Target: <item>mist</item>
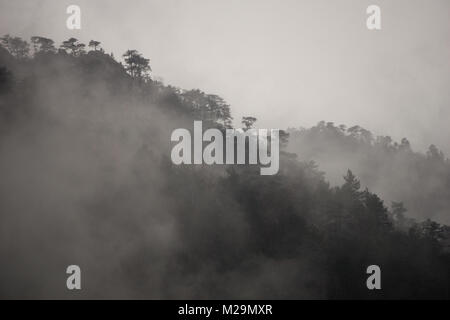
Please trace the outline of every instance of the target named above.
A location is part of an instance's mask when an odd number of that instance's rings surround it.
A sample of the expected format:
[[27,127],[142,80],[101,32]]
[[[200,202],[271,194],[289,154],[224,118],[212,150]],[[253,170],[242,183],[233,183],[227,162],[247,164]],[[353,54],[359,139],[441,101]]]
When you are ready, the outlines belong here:
[[73,31],[65,28],[66,8],[73,2],[48,0],[34,1],[1,1],[0,34],[18,34],[25,38],[41,33],[59,42],[73,36],[85,42],[99,38],[108,50],[119,54],[129,48],[135,48],[152,59],[154,75],[173,85],[188,89],[197,88],[220,95],[231,104],[235,119],[250,115],[257,117],[262,128],[310,127],[322,120],[348,124],[357,124],[379,135],[388,135],[397,140],[407,137],[418,151],[424,151],[432,142],[449,154],[450,130],[446,121],[449,117],[449,95],[450,71],[447,61],[450,54],[449,2],[445,0],[377,1],[382,11],[382,31],[370,32],[366,27],[366,8],[373,2],[356,0],[330,1],[257,0],[243,1],[153,1],[135,0],[130,2],[97,0],[93,1],[76,1],[82,10],[82,29]]
[[[80,1],[84,24],[80,31],[65,30],[65,1],[8,2],[0,0],[0,35],[11,34],[16,44],[4,37],[0,40],[0,256],[0,298],[7,299],[378,299],[431,298],[448,299],[450,236],[448,201],[450,167],[445,144],[450,132],[446,124],[448,97],[448,3],[444,1],[379,1],[383,11],[383,31],[371,34],[365,27],[365,2],[345,1],[339,3],[276,1],[221,2],[215,1],[137,1],[131,2]],[[175,165],[171,160],[171,133],[178,128],[193,130],[194,121],[202,121],[203,127],[224,131],[241,126],[242,115],[257,117],[256,128],[282,128],[278,173],[267,176],[260,175],[260,165]],[[366,267],[375,263],[383,268],[383,291],[368,291],[366,285]],[[32,48],[18,53],[13,46],[36,35],[55,40],[50,49]],[[82,271],[82,291],[68,291],[66,267],[78,264]],[[130,57],[132,48],[140,60],[137,73]],[[101,42],[100,48],[86,46],[92,38]],[[347,124],[346,129],[325,122],[321,120]]]
[[[164,105],[167,94],[161,93],[159,103],[152,103],[146,89],[128,79],[121,66],[107,55],[92,55],[82,58],[58,57],[42,57],[31,63],[12,62],[9,66],[16,75],[30,73],[29,77],[17,83],[18,97],[14,92],[2,96],[3,130],[0,145],[1,244],[0,251],[5,258],[2,264],[0,295],[4,298],[38,298],[43,299],[66,298],[136,298],[141,299],[235,297],[247,298],[262,297],[284,297],[294,294],[299,297],[323,296],[319,289],[307,289],[302,283],[321,276],[315,271],[309,258],[283,259],[257,254],[250,254],[249,222],[239,203],[216,181],[225,175],[225,168],[202,166],[191,169],[172,169],[169,158],[171,148],[170,133],[177,127],[192,127],[192,118]],[[66,280],[65,268],[72,264],[80,265],[83,271],[83,291],[75,297],[62,285]],[[306,276],[293,287],[289,285],[302,269]],[[159,92],[165,88],[155,82],[152,92]],[[91,63],[102,63],[100,67],[92,68]],[[226,252],[212,256],[218,249]],[[107,80],[115,73],[114,81]]]

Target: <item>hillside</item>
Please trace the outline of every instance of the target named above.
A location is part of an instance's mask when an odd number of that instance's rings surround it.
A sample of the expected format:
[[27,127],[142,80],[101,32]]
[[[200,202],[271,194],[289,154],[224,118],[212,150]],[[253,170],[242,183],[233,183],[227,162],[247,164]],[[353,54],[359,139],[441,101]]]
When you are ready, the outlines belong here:
[[332,123],[321,122],[310,129],[290,130],[290,143],[288,149],[298,154],[303,161],[315,161],[321,169],[326,172],[326,177],[335,185],[340,183],[342,172],[349,167],[361,179],[362,187],[367,187],[378,194],[389,203],[394,202],[402,202],[407,210],[407,216],[420,220],[432,219],[450,225],[450,162],[435,145],[431,145],[425,154],[413,151],[410,142],[405,138],[399,143],[395,142],[388,136],[380,136],[376,137],[369,131],[357,126],[347,128],[343,125],[337,127]]
[[[65,298],[69,295],[54,276],[74,261],[82,267],[88,286],[81,292],[82,298],[247,298],[251,299],[348,298],[448,298],[450,256],[448,250],[449,228],[432,221],[419,222],[409,219],[401,204],[388,209],[381,198],[370,190],[362,188],[358,179],[348,168],[358,172],[350,158],[339,185],[331,187],[318,167],[310,161],[299,161],[289,148],[280,153],[280,172],[273,176],[261,176],[257,167],[244,165],[210,166],[174,166],[170,159],[170,134],[174,128],[191,127],[195,118],[210,126],[222,129],[232,126],[229,106],[221,97],[198,90],[183,90],[152,80],[149,61],[137,53],[127,52],[123,64],[96,47],[87,52],[82,44],[70,39],[56,49],[52,42],[41,40],[33,50],[26,50],[26,41],[13,48],[7,37],[0,51],[0,253],[5,258],[0,267],[0,298],[22,297]],[[378,264],[383,269],[383,291],[368,291],[366,287],[366,266]],[[291,143],[306,150],[307,146],[298,144],[296,133],[291,133]],[[309,149],[324,147],[310,139]],[[298,151],[300,159],[306,153]]]

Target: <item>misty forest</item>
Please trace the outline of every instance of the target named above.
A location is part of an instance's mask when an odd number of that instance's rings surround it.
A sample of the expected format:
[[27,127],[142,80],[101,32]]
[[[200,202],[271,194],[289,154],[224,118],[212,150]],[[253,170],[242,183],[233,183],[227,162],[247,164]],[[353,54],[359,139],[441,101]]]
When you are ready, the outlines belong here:
[[[285,128],[282,135],[279,173],[272,176],[261,176],[257,165],[174,165],[170,158],[170,133],[177,128],[192,128],[193,120],[203,120],[203,126],[223,130],[234,125],[230,107],[222,97],[197,90],[184,90],[152,79],[150,60],[135,50],[129,50],[119,57],[106,53],[99,41],[92,40],[86,45],[72,37],[58,46],[52,39],[36,36],[27,41],[7,34],[0,39],[0,269],[0,298],[67,298],[230,299],[347,299],[450,298],[450,198],[450,162],[435,144],[423,153],[414,151],[406,137],[397,143],[387,136],[375,136],[369,131],[354,124],[340,125],[324,121],[311,128]],[[83,271],[83,290],[74,295],[65,288],[66,266],[78,264]],[[368,290],[366,267],[380,265],[382,290]],[[254,114],[242,119],[242,126],[247,129],[258,124]]]

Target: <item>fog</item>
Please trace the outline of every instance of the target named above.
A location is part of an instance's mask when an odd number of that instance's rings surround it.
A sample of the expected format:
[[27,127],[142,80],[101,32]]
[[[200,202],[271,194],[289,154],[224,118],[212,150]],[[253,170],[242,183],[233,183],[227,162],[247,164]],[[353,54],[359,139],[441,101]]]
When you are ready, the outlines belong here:
[[[448,126],[449,35],[448,18],[450,4],[446,1],[378,1],[382,9],[382,31],[368,31],[365,26],[367,1],[195,1],[76,1],[82,10],[82,31],[70,31],[65,28],[65,8],[73,1],[0,1],[0,33],[25,38],[38,34],[55,40],[57,46],[71,36],[86,44],[92,39],[100,41],[107,54],[94,50],[88,53],[42,52],[29,59],[11,56],[5,48],[0,50],[0,104],[0,253],[3,258],[0,268],[0,298],[221,298],[248,299],[448,297],[448,244],[450,229],[440,226],[395,220],[378,196],[362,189],[350,171],[343,187],[335,187],[348,167],[363,175],[368,166],[357,166],[369,153],[360,153],[354,158],[331,158],[328,149],[339,146],[326,139],[320,144],[307,145],[313,150],[323,146],[323,165],[331,185],[313,165],[282,150],[279,174],[262,177],[256,167],[175,166],[170,160],[171,134],[175,128],[191,128],[198,109],[207,110],[209,102],[197,105],[189,100],[185,92],[126,72],[108,53],[112,52],[118,61],[126,49],[136,49],[151,61],[153,79],[185,89],[196,88],[219,95],[230,103],[237,128],[242,115],[258,117],[258,128],[310,127],[322,119],[350,125],[359,124],[376,134],[408,137],[414,149],[424,149],[433,142],[445,150],[450,133]],[[389,171],[368,170],[375,176],[382,171],[386,180],[372,185],[388,201],[402,201],[405,193],[413,198],[412,190],[395,182],[388,191]],[[388,269],[383,284],[387,289],[375,294],[365,289],[365,268],[374,261]],[[82,291],[66,290],[66,266],[78,264],[82,271]],[[427,213],[411,210],[416,218],[448,222],[446,202],[443,210]],[[436,180],[430,179],[416,186],[430,192]],[[290,147],[304,160],[312,160],[302,154],[301,143]],[[191,94],[196,98],[206,96],[200,91]],[[449,162],[440,161],[445,173]],[[417,278],[428,286],[417,286]],[[213,126],[223,125],[215,118]],[[368,185],[362,176],[362,188]]]
[[[135,48],[151,59],[154,75],[183,88],[201,88],[205,91],[218,94],[231,104],[235,120],[250,114],[258,118],[260,127],[279,128],[304,126],[309,127],[322,120],[351,125],[358,124],[377,134],[389,135],[398,140],[407,136],[416,150],[423,150],[433,142],[449,154],[450,129],[446,121],[450,116],[448,91],[450,76],[448,57],[450,53],[450,3],[444,0],[361,1],[357,0],[329,1],[259,0],[235,1],[202,0],[158,1],[137,0],[129,1],[51,1],[14,1],[0,0],[0,34],[10,33],[25,38],[34,35],[44,35],[58,41],[74,36],[87,43],[92,38],[101,40],[104,48],[119,57],[126,49]],[[82,30],[72,31],[65,28],[65,9],[70,4],[78,4],[82,10]],[[382,31],[369,31],[366,27],[366,9],[369,4],[378,4],[382,11]]]
[[[218,178],[225,175],[225,167],[198,167],[179,169],[170,166],[170,136],[174,128],[193,128],[192,119],[174,110],[174,103],[164,107],[161,101],[156,105],[150,101],[157,95],[164,100],[164,93],[145,95],[145,87],[132,82],[120,65],[110,61],[111,65],[99,64],[112,58],[101,53],[99,60],[93,55],[76,57],[51,55],[26,65],[19,61],[7,66],[14,71],[14,75],[29,74],[26,81],[16,82],[17,90],[0,96],[0,109],[2,113],[2,133],[0,141],[0,253],[5,257],[0,268],[0,296],[4,299],[19,298],[32,299],[123,298],[130,299],[193,298],[322,297],[325,289],[308,288],[308,282],[324,278],[310,258],[278,258],[252,251],[251,221],[227,189],[223,190]],[[72,264],[80,265],[82,272],[82,289],[79,293],[67,290],[65,269]],[[110,81],[114,68],[119,68],[119,74]],[[90,61],[96,68],[88,67],[81,61]],[[4,116],[9,108],[13,117]],[[298,272],[306,273],[298,280]],[[256,229],[257,237],[264,231]]]

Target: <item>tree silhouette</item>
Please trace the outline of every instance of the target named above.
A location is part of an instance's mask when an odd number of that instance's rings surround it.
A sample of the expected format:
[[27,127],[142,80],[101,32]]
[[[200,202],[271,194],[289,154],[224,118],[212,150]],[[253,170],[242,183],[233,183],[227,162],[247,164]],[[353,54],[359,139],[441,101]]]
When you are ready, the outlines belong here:
[[150,60],[145,58],[136,50],[128,50],[123,56],[126,64],[125,68],[130,75],[135,78],[142,80],[148,80],[150,77],[151,68],[149,64]]
[[54,41],[50,39],[43,37],[38,36],[34,36],[30,38],[33,45],[35,55],[39,53],[52,53],[56,52],[56,49],[54,45]]
[[353,173],[350,169],[348,169],[347,174],[343,177],[345,181],[345,182],[342,187],[342,189],[350,192],[351,194],[356,195],[358,194],[361,186],[360,187],[360,182]]
[[252,128],[254,124],[257,120],[257,118],[250,116],[245,116],[247,117],[242,117],[242,119],[241,123],[245,126],[244,131],[246,131]]
[[290,134],[284,130],[280,130],[279,132],[279,136],[280,144],[282,147],[286,147],[288,145],[289,139]]
[[220,122],[225,127],[231,127],[231,120],[232,120],[229,103],[228,105],[224,99],[217,95],[206,95],[206,103],[205,107],[206,115],[204,113],[203,118],[207,120],[215,122]]
[[428,159],[440,162],[443,162],[445,157],[444,156],[443,152],[437,148],[433,143],[432,145],[430,145],[428,150],[426,154],[428,158]]
[[85,52],[85,44],[79,43],[77,39],[75,38],[71,38],[66,41],[64,41],[60,47],[63,50],[67,53],[73,56],[79,56]]
[[0,42],[4,48],[6,48],[12,55],[18,59],[23,59],[28,57],[29,55],[29,44],[25,41],[19,37],[12,37],[9,35],[5,35],[4,37],[0,38]]
[[99,47],[101,43],[101,42],[93,40],[91,40],[88,45],[89,47],[93,49],[93,51],[97,51],[97,47],[98,49]]

